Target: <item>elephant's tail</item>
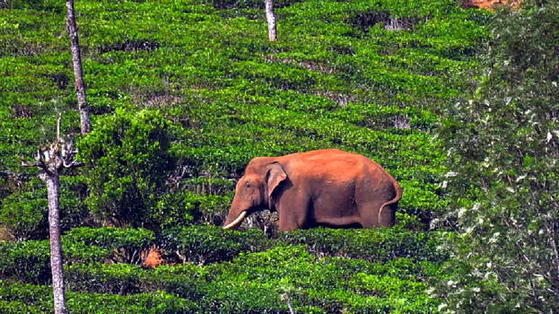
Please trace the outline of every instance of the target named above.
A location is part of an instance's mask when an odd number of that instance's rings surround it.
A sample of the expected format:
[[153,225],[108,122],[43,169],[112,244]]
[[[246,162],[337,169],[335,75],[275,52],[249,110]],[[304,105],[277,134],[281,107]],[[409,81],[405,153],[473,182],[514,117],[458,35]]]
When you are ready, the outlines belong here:
[[[389,175],[390,180],[393,185],[396,194],[394,198],[393,199],[389,201],[384,203],[380,208],[378,215],[378,220],[381,226],[383,226],[383,211],[384,211],[385,207],[398,203],[402,196],[402,189],[398,183],[393,177]],[[393,217],[392,217],[389,222],[385,223],[384,225],[386,226],[390,226],[394,225]],[[396,208],[394,206],[394,212]]]

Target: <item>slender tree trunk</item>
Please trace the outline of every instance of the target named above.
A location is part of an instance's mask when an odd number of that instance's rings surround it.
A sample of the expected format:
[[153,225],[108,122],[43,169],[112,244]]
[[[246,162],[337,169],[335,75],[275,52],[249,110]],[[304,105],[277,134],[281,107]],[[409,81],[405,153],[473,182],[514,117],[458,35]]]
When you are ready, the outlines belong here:
[[77,94],[78,102],[78,106],[80,114],[81,134],[85,135],[90,132],[91,128],[89,114],[89,108],[86,97],[86,88],[83,77],[83,72],[81,60],[81,56],[79,42],[78,30],[75,19],[74,6],[73,0],[67,0],[66,4],[67,8],[67,28],[70,36],[73,61],[73,67],[75,79],[75,87]]
[[265,0],[266,18],[267,18],[269,39],[271,41],[276,41],[277,37],[276,21],[274,13],[273,5],[273,1],[271,0]]
[[60,123],[63,116],[59,113],[57,124],[57,141],[44,147],[39,147],[32,163],[25,161],[24,157],[20,158],[22,165],[26,167],[39,167],[39,178],[47,184],[49,214],[48,217],[49,224],[51,267],[55,314],[66,314],[65,293],[63,273],[63,263],[60,228],[59,191],[59,174],[61,169],[66,168],[78,167],[84,164],[75,160],[76,151],[72,139],[68,140],[60,136]]
[[49,222],[50,244],[51,261],[52,283],[53,289],[55,314],[65,314],[67,313],[65,301],[65,292],[63,274],[63,263],[61,243],[60,226],[59,201],[59,176],[57,172],[51,174],[44,173],[43,178],[47,186],[49,211],[48,218]]

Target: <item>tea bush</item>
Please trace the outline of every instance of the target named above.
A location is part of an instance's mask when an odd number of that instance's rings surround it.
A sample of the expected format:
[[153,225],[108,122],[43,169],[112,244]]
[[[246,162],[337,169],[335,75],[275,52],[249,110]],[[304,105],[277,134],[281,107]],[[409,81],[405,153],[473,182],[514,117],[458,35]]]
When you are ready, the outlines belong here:
[[[169,293],[161,292],[149,294],[140,294],[125,296],[89,293],[77,293],[69,291],[66,295],[68,310],[73,313],[106,313],[110,312],[121,313],[190,313],[194,312],[196,308],[196,304],[188,300],[175,297]],[[0,280],[0,294],[4,300],[17,305],[18,303],[33,304],[32,310],[40,310],[41,313],[50,313],[52,310],[52,289],[47,286],[38,286],[27,284],[22,284],[4,280]]]
[[424,260],[438,262],[446,259],[447,255],[438,248],[441,243],[442,235],[434,232],[414,232],[396,229],[358,229],[352,230],[336,229],[332,230],[320,228],[306,230],[298,230],[282,233],[279,238],[281,242],[289,245],[306,244],[311,252],[319,256],[336,256],[361,259],[373,262],[383,262],[397,258],[412,258],[416,261]]
[[141,267],[133,265],[119,263],[110,265],[93,263],[89,264],[82,264],[70,265],[64,269],[64,273],[67,280],[67,288],[74,291],[90,292],[106,294],[117,294],[122,295],[139,293],[139,274]]
[[46,233],[48,226],[47,216],[48,210],[48,205],[46,197],[46,188],[38,191],[22,192],[8,196],[3,200],[0,215],[0,221],[5,230],[17,240],[27,240],[35,238],[42,238],[46,237]]
[[65,270],[69,289],[75,291],[98,293],[106,293],[124,295],[143,293],[155,293],[158,291],[166,291],[182,298],[194,300],[205,298],[205,289],[206,282],[202,275],[203,269],[191,264],[172,266],[168,266],[164,265],[152,270],[144,269],[138,266],[126,264],[106,264],[92,263],[87,265],[83,264],[69,265]]
[[[68,292],[69,303],[73,296],[79,296],[88,307],[87,299],[101,297],[98,292],[113,293],[110,298],[114,300],[141,300],[145,293],[160,290],[159,295],[167,293],[195,302],[197,311],[256,312],[287,312],[287,297],[298,311],[308,310],[319,313],[328,313],[343,308],[355,311],[370,311],[431,312],[438,304],[437,300],[429,299],[424,293],[426,286],[422,279],[432,277],[435,266],[429,262],[415,263],[410,259],[398,259],[385,263],[372,263],[357,259],[349,259],[336,257],[319,259],[308,253],[303,246],[284,247],[278,246],[266,252],[254,253],[244,253],[230,262],[210,264],[202,267],[189,264],[178,266],[163,266],[153,270],[131,265],[119,264],[108,265],[92,263],[87,265],[77,264],[66,267],[68,286],[73,292]],[[23,285],[0,280],[0,289],[5,300],[14,301],[24,301],[38,307],[44,304],[44,299],[36,297],[29,299],[40,286],[26,286],[27,293],[14,295],[13,289]],[[153,310],[153,304],[148,303],[134,309]],[[111,307],[111,300],[105,306]]]
[[161,197],[155,207],[151,209],[150,214],[154,221],[157,221],[161,229],[170,228],[174,226],[189,225],[194,223],[201,224],[221,225],[225,219],[227,210],[230,206],[232,196],[212,195],[206,195],[202,193],[195,193],[188,190],[183,192],[175,192],[166,194]]
[[[36,239],[17,243],[4,242],[0,244],[0,274],[2,278],[14,278],[23,282],[42,284],[46,284],[51,281],[50,264],[50,245],[48,240],[37,241]],[[89,263],[109,258],[112,251],[95,246],[90,246],[79,243],[75,243],[71,244],[63,240],[64,261],[66,264],[81,263]]]
[[[86,264],[103,261],[112,262],[124,262],[137,265],[142,264],[145,258],[144,254],[154,243],[154,236],[153,232],[143,229],[97,228],[75,228],[62,237],[62,245],[65,265],[80,264]],[[9,242],[0,243],[0,256],[1,274],[4,279],[13,277],[24,282],[44,284],[50,282],[51,278],[50,271],[50,246],[48,240],[31,240],[13,243]]]
[[[1,204],[0,217],[0,223],[10,235],[19,241],[31,239],[41,239],[47,237],[48,227],[47,217],[48,207],[46,196],[46,188],[42,182],[38,179],[34,179],[25,186],[24,191],[17,192],[5,198]],[[87,225],[90,216],[82,199],[84,192],[87,188],[84,184],[83,177],[77,176],[62,176],[60,182],[60,204],[61,228],[64,232],[74,227]]]
[[[354,289],[353,282],[365,276],[365,272],[371,275],[382,265],[369,263],[364,261],[339,258],[325,258],[320,260],[309,254],[303,246],[294,246],[286,247],[278,246],[266,252],[249,254],[244,252],[230,263],[214,264],[207,266],[216,277],[207,287],[213,297],[221,301],[214,304],[213,310],[231,312],[269,310],[283,312],[287,311],[286,297],[290,299],[296,309],[310,309],[314,312],[329,313],[345,309],[358,312],[363,311],[371,312],[388,310],[405,312],[409,311],[432,312],[439,302],[417,292],[425,289],[426,285],[415,281],[419,277],[402,279],[391,277],[383,282],[384,286],[378,288],[384,293],[393,294],[393,298],[401,298],[398,302],[386,301]],[[259,293],[244,293],[248,290]]]
[[191,226],[189,227],[180,227],[164,230],[159,240],[160,246],[169,254],[165,257],[171,261],[181,262],[183,263],[190,262],[199,264],[203,264],[226,261],[231,259],[240,253],[245,251],[252,252],[264,250],[268,245],[266,236],[259,230],[254,229],[246,232],[224,230],[220,227],[210,226]]
[[152,231],[140,228],[136,229],[130,228],[119,228],[113,227],[95,228],[84,227],[80,228],[75,228],[68,232],[62,238],[73,243],[82,243],[86,245],[103,247],[109,249],[125,248],[132,251],[141,251],[147,249],[153,244],[154,238],[154,234]]
[[153,246],[155,242],[155,236],[153,232],[145,229],[121,228],[112,227],[98,228],[93,228],[83,227],[81,228],[75,228],[62,237],[64,242],[65,241],[71,244],[81,244],[88,246],[97,247],[113,251],[111,258],[114,262],[122,262],[141,265],[146,257],[142,255]]
[[0,258],[1,272],[3,278],[14,277],[21,281],[33,283],[45,283],[51,281],[50,264],[50,247],[48,241],[35,241],[31,240],[16,244],[6,243],[0,244],[0,252],[2,253]]
[[41,311],[39,307],[33,306],[28,305],[22,302],[16,301],[8,301],[0,300],[0,308],[2,309],[3,313],[10,314],[18,314],[22,313],[33,314],[41,314],[45,312]]

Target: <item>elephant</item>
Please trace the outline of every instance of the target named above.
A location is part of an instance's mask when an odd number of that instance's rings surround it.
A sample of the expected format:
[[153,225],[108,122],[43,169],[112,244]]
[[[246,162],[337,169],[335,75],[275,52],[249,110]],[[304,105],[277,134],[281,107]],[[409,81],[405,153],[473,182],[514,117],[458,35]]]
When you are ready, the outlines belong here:
[[334,149],[325,149],[274,157],[257,157],[252,159],[247,166],[243,177],[237,182],[235,194],[223,228],[227,229],[238,228],[245,217],[253,212],[266,209],[279,212],[279,231],[287,231],[298,229],[305,229],[319,226],[332,227],[360,227],[364,228],[383,227],[392,227],[395,223],[395,214],[398,202],[402,195],[402,189],[395,179],[377,163],[361,155]]

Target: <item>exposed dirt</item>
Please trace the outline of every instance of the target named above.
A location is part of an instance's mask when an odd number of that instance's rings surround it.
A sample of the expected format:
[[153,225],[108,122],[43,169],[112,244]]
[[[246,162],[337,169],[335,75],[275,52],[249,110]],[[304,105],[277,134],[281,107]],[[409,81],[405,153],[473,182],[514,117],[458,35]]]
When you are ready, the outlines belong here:
[[0,227],[0,243],[5,242],[11,242],[15,241],[15,238],[8,233],[4,228]]
[[154,268],[162,264],[163,264],[164,260],[161,255],[161,254],[160,250],[155,247],[152,247],[147,254],[148,254],[146,259],[145,260],[142,265],[146,267]]
[[494,6],[499,5],[509,5],[513,7],[517,7],[521,4],[521,0],[463,0],[462,5],[464,6],[462,7],[473,8],[479,8],[492,9]]

